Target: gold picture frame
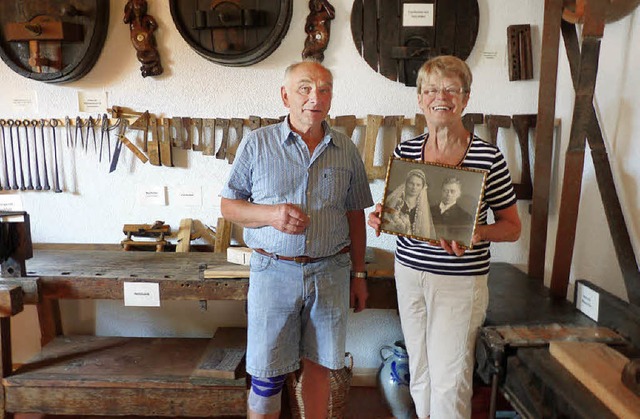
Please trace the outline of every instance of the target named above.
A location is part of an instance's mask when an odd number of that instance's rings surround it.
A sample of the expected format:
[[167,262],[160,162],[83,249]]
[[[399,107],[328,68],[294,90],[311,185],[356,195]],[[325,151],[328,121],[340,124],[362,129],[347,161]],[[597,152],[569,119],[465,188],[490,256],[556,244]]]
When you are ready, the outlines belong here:
[[487,172],[482,170],[390,157],[388,165],[382,207],[382,221],[381,232],[436,243],[442,238],[450,242],[455,240],[461,248],[473,248],[472,239],[477,223],[486,182]]

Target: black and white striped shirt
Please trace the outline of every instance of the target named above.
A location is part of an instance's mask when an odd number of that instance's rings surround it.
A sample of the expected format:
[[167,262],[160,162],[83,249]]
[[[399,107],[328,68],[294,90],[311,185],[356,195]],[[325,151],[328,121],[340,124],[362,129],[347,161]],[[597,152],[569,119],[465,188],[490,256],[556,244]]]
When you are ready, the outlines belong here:
[[[466,250],[463,256],[450,255],[440,247],[431,245],[427,242],[399,236],[397,240],[396,259],[401,264],[414,269],[444,275],[481,275],[489,273],[490,247],[490,242],[481,242]],[[516,203],[516,198],[509,171],[503,155],[497,147],[474,136],[460,166],[488,171],[486,180],[485,191],[481,204],[478,219],[478,225],[487,224],[487,211],[490,207],[492,211],[505,209]],[[399,144],[394,151],[394,156],[408,159],[421,160],[424,143],[428,140],[428,133]]]

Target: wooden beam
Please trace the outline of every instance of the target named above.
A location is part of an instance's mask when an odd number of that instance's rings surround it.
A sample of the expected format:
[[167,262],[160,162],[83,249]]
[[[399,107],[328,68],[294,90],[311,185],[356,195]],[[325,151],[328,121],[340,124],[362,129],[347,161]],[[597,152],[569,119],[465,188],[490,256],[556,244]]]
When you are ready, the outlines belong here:
[[608,0],[590,0],[587,4],[585,15],[585,23],[576,91],[570,134],[569,144],[565,159],[565,167],[556,240],[556,244],[550,288],[551,293],[554,297],[566,298],[573,255],[584,164],[584,151],[587,134],[587,128],[590,124],[593,107],[593,99],[597,74],[600,45],[600,41],[604,28],[605,8],[603,6]]
[[[633,304],[640,306],[640,270],[636,260],[621,204],[618,195],[607,153],[606,147],[595,109],[591,106],[591,114],[587,131],[587,139],[591,152],[594,167],[601,197],[618,261],[624,280],[629,301]],[[562,33],[575,89],[577,87],[580,60],[580,50],[577,32],[575,25],[562,21]]]
[[535,157],[531,225],[530,246],[528,264],[528,275],[537,280],[543,281],[545,268],[545,254],[547,235],[548,212],[550,189],[556,97],[557,76],[560,28],[563,4],[563,0],[545,0],[539,89],[538,100],[538,120],[535,138]]

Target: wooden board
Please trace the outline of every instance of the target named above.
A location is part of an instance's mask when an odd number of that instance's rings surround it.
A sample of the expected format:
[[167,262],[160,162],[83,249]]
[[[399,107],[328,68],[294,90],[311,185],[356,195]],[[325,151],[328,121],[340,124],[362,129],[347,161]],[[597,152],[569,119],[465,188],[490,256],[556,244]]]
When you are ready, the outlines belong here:
[[628,362],[628,358],[611,348],[601,343],[571,342],[551,342],[549,350],[552,356],[556,359],[613,412],[625,419],[640,418],[640,398],[622,384],[621,375],[624,365]]
[[557,323],[552,324],[529,326],[523,326],[509,325],[496,327],[496,330],[507,344],[514,346],[533,346],[537,344],[545,344],[552,341],[563,340],[572,340],[596,342],[610,342],[625,343],[625,339],[612,330],[605,327],[591,327],[564,325]]
[[134,338],[79,336],[64,336],[56,339],[44,347],[41,353],[18,369],[13,376],[4,379],[7,412],[46,412],[50,414],[81,415],[146,415],[175,417],[188,416],[203,417],[233,415],[244,415],[246,411],[246,380],[242,378],[235,380],[222,380],[213,385],[202,386],[190,383],[190,377],[210,340],[205,338]]
[[247,332],[246,328],[234,327],[220,327],[216,331],[213,337],[206,348],[200,361],[193,373],[190,382],[197,383],[201,377],[228,379],[236,379],[240,377],[242,373],[242,368],[246,351],[246,338]]

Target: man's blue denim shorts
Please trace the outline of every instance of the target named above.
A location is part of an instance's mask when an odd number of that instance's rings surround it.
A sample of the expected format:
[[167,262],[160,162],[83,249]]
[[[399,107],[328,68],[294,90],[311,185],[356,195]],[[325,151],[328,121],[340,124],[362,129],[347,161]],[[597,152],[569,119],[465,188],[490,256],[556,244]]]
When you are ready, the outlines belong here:
[[246,371],[255,377],[274,377],[300,369],[300,359],[306,358],[329,369],[338,369],[344,367],[344,360],[350,284],[349,275],[351,263],[349,253],[339,254],[316,262],[303,264],[276,259],[253,251],[250,262],[250,282],[248,294],[248,330]]

